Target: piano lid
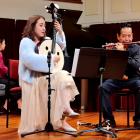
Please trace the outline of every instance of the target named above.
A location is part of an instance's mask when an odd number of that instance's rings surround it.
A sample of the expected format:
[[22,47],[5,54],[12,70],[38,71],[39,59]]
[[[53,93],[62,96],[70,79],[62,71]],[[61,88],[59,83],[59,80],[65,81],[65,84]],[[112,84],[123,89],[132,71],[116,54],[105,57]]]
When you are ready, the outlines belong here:
[[63,23],[65,24],[66,23],[73,24],[77,24],[78,21],[83,11],[76,10],[64,9],[59,9],[58,13],[61,15],[62,20],[64,20]]

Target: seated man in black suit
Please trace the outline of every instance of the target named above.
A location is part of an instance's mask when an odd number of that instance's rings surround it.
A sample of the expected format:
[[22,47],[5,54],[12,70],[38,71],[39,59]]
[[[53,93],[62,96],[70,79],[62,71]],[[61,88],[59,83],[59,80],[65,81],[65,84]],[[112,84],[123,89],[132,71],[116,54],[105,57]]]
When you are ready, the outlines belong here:
[[[102,102],[103,108],[103,116],[105,121],[110,121],[111,126],[114,127],[116,126],[116,123],[113,116],[111,107],[110,98],[111,93],[113,93],[113,91],[119,90],[126,87],[132,89],[138,93],[140,93],[140,46],[132,43],[133,37],[132,28],[130,24],[125,24],[127,23],[123,24],[122,25],[117,35],[118,42],[115,47],[118,51],[119,50],[123,51],[128,50],[129,55],[128,58],[128,63],[126,69],[125,76],[122,80],[112,79],[108,79],[104,81],[102,86],[101,93],[103,98]],[[133,118],[135,127],[140,127],[140,94],[138,94],[136,95],[135,108],[135,114]],[[128,79],[126,81],[126,77],[127,75]],[[130,45],[125,45],[125,44],[129,44]]]

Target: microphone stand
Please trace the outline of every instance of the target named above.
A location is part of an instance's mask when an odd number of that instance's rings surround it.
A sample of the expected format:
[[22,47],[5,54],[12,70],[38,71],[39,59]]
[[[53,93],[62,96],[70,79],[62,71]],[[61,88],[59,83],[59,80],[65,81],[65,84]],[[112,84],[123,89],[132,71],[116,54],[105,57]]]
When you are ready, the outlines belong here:
[[48,74],[47,72],[48,76],[46,79],[48,80],[48,121],[45,126],[45,129],[41,131],[38,131],[26,133],[22,133],[21,136],[21,137],[25,137],[24,136],[33,134],[43,132],[45,131],[50,132],[54,131],[53,126],[51,122],[50,113],[51,115],[51,91],[55,89],[51,89],[51,70],[50,72],[51,64],[51,52],[49,51],[47,56],[48,70]]
[[48,132],[50,132],[54,130],[53,127],[52,123],[51,122],[50,116],[51,112],[50,113],[51,107],[51,99],[50,94],[51,96],[51,91],[55,89],[51,89],[51,73],[50,69],[51,65],[51,53],[49,50],[47,58],[48,66],[49,70],[47,79],[48,81],[48,121],[45,127],[45,130]]
[[[89,124],[85,123],[86,125],[85,126],[91,125],[89,126],[94,126],[95,128],[90,129],[86,130],[83,130],[77,133],[78,136],[81,135],[86,132],[100,132],[106,134],[108,134],[112,136],[112,138],[117,138],[117,134],[116,136],[115,132],[108,130],[104,128],[103,129],[102,122],[102,94],[100,89],[99,94],[99,104],[100,102],[99,111],[99,123],[98,124],[94,124],[92,125],[90,122]],[[100,67],[99,69],[100,75],[100,87],[102,87],[103,79],[103,74],[105,70],[105,68],[104,67]]]
[[[52,14],[53,31],[52,42],[51,52],[48,52],[48,57],[51,58],[51,54],[55,54],[56,37],[56,29],[54,27],[54,23],[57,19],[58,21],[58,19],[57,15],[58,17],[57,8],[53,5],[55,4],[51,4],[51,7],[54,7],[50,9],[54,9],[50,11],[52,12],[48,12]],[[50,122],[50,107],[51,109],[50,104],[50,95],[52,90],[53,90],[55,89],[51,89],[50,80],[50,73],[51,75],[50,70],[49,68],[49,76],[48,79],[49,82],[48,85],[49,83],[48,88],[48,123],[47,123],[45,128],[48,132],[53,131],[54,131],[53,128],[52,124]],[[68,132],[60,130],[55,130],[56,132],[63,133],[74,136],[76,137],[77,135],[77,133],[73,132]],[[48,66],[50,67],[50,62],[49,61]],[[48,59],[48,61],[52,60],[50,59]]]

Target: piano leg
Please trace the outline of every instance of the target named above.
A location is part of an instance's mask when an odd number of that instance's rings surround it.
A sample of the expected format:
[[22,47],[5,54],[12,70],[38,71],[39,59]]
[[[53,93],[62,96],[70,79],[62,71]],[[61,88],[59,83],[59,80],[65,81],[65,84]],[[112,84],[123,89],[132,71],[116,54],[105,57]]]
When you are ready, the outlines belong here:
[[84,112],[87,108],[88,94],[88,79],[81,79],[81,111],[83,111]]

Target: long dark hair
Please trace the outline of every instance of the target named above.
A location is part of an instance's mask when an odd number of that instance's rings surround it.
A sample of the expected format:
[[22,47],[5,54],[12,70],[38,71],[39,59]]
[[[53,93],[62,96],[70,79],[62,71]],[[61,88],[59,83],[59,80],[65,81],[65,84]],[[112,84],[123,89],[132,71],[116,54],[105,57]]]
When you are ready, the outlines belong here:
[[0,36],[0,43],[1,43],[5,40],[5,36],[1,35]]
[[34,39],[35,35],[34,29],[37,22],[40,18],[43,18],[45,21],[45,18],[43,16],[39,15],[35,15],[30,17],[29,18],[25,26],[22,34],[22,39],[24,37],[28,37],[32,39],[33,40],[35,40],[35,37]]

